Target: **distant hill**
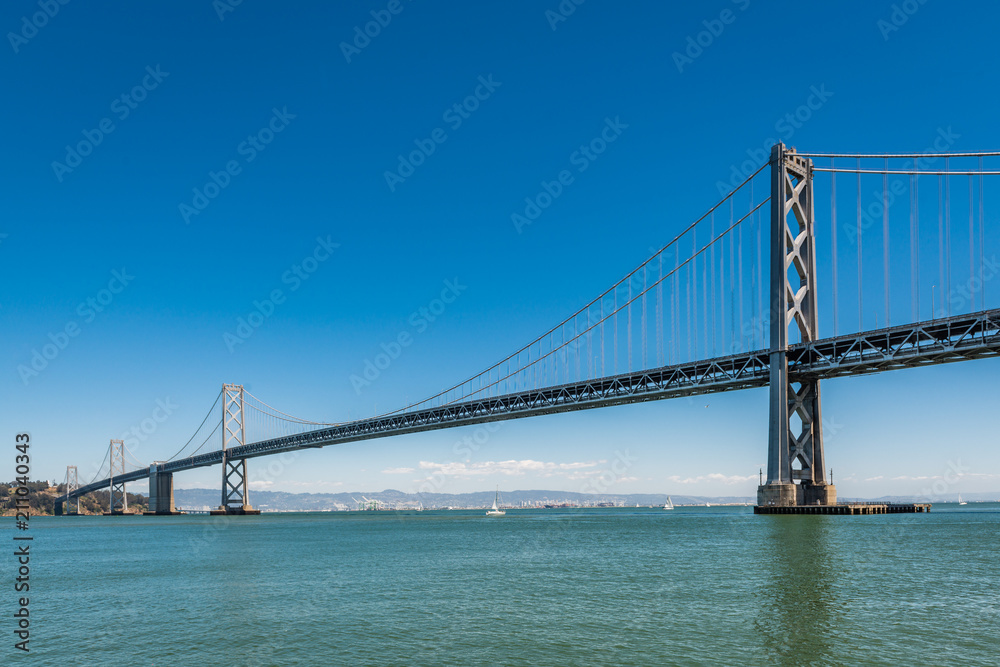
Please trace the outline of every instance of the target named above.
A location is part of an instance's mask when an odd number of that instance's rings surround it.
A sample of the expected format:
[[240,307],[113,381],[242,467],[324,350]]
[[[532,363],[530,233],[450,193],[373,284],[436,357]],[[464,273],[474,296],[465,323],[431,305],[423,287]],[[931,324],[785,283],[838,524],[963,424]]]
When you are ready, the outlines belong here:
[[[65,492],[64,484],[53,486],[47,481],[42,480],[28,483],[30,514],[35,515],[53,515],[55,498]],[[109,510],[109,494],[107,490],[91,492],[80,497],[80,514],[101,514]],[[14,482],[0,484],[0,516],[12,516],[16,514],[15,498],[14,493],[18,485]],[[140,494],[127,493],[127,504],[130,512],[141,512],[147,509],[147,498]]]
[[[378,492],[360,491],[340,493],[296,493],[250,490],[250,501],[253,506],[275,511],[357,510],[359,502],[376,501],[400,509],[421,506],[425,508],[481,508],[490,506],[494,499],[494,491],[460,494],[426,493],[410,494],[392,488]],[[552,504],[595,505],[599,503],[612,503],[619,506],[659,506],[666,502],[668,494],[589,494],[552,490],[501,491],[504,506],[512,507],[524,505],[537,506]],[[175,489],[175,504],[184,509],[214,508],[220,504],[220,491],[215,489]],[[671,495],[675,505],[712,503],[717,504],[753,502],[754,498],[742,496],[712,497]]]

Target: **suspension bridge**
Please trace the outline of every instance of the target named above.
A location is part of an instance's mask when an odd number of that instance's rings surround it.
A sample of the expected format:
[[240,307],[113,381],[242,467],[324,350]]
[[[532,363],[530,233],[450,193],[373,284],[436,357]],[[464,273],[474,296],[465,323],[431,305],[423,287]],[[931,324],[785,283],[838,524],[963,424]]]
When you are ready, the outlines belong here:
[[88,484],[79,483],[77,467],[68,466],[65,493],[56,500],[57,515],[82,495],[109,487],[111,515],[127,511],[126,483],[149,478],[149,513],[173,513],[173,474],[199,467],[222,465],[220,514],[256,513],[248,498],[247,460],[257,457],[417,432],[586,409],[767,386],[770,392],[767,478],[758,489],[758,507],[782,512],[836,506],[836,489],[825,475],[820,380],[992,357],[1000,355],[1000,287],[989,288],[1000,272],[999,241],[987,202],[1000,201],[999,171],[988,168],[1000,153],[848,154],[799,153],[779,143],[773,147],[770,159],[648,259],[592,301],[504,359],[433,396],[388,413],[344,422],[319,422],[298,418],[272,407],[238,385],[224,384],[200,427],[170,460],[139,463],[121,440],[111,440],[105,461]]

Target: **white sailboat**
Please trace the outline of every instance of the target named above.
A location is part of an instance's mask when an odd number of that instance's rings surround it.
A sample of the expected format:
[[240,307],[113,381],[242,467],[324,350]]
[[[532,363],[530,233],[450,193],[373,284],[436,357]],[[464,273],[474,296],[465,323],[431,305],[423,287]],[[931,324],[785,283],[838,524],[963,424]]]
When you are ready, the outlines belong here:
[[959,492],[958,497],[958,504],[961,505],[967,505],[967,502],[962,500],[961,495]]
[[486,516],[505,516],[505,511],[499,508],[500,499],[498,485],[497,488],[494,502],[491,509],[486,512]]
[[665,504],[662,509],[665,510],[673,510],[674,508],[671,497],[669,495],[667,501]]

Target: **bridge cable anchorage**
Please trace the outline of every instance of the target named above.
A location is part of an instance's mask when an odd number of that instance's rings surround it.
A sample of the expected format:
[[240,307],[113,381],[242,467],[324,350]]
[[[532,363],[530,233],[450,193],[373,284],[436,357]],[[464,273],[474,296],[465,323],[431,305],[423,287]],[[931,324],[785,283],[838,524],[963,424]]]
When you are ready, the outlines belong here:
[[[612,287],[554,327],[499,362],[461,382],[422,400],[384,414],[380,416],[388,416],[404,412],[429,403],[444,396],[468,383],[473,379],[498,369],[505,363],[516,358],[518,353],[530,349],[531,345],[539,344],[569,319],[587,311],[589,307],[601,301],[611,293],[616,291],[622,284],[640,270],[644,269],[655,258],[673,246],[724,203],[739,192],[771,163],[765,162],[755,171],[702,215],[693,222],[658,251],[620,280]],[[456,399],[452,399],[446,403],[454,403]]]

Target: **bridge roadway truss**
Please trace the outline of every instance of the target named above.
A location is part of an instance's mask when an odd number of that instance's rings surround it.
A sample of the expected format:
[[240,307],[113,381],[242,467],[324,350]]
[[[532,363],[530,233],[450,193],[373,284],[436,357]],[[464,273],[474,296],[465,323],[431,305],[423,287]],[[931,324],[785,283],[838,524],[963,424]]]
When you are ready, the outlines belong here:
[[[536,390],[531,390],[363,420],[239,446],[160,464],[159,472],[172,473],[232,461],[296,450],[322,447],[403,434],[602,407],[768,386],[770,373],[768,352],[762,350]],[[824,339],[788,346],[787,363],[789,382],[826,379],[1000,356],[1000,308],[966,315]],[[111,479],[101,479],[56,499],[57,504],[109,486]],[[114,476],[115,485],[148,478],[149,468]]]

